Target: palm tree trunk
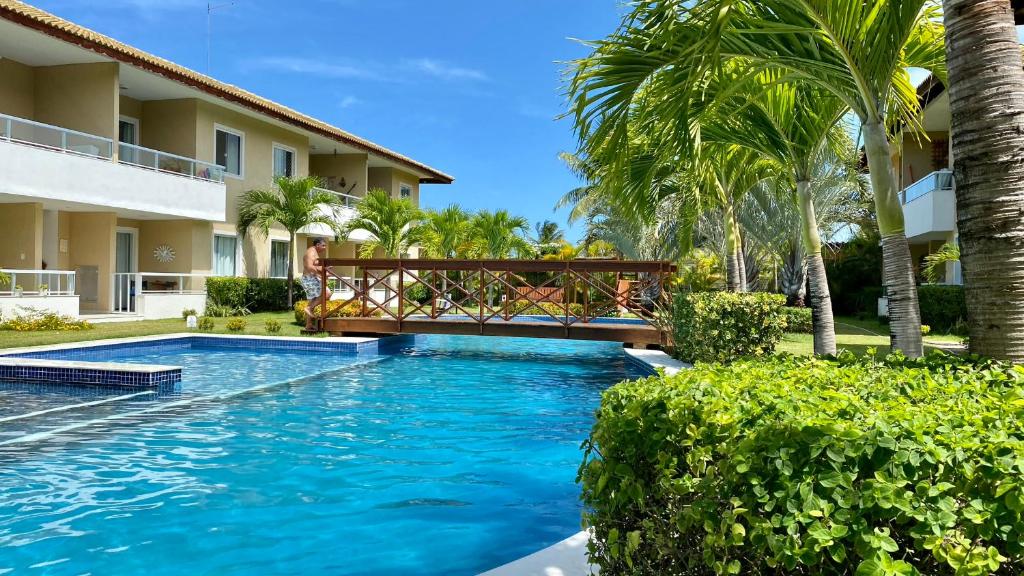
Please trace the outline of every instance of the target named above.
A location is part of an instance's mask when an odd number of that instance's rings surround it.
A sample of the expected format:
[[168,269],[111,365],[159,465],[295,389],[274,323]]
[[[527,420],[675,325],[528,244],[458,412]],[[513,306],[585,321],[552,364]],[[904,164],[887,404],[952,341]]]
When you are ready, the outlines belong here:
[[289,242],[288,265],[287,276],[286,274],[288,306],[290,310],[293,306],[293,296],[294,274],[294,261],[295,239],[295,233],[290,231]]
[[899,350],[908,357],[915,358],[923,354],[920,313],[913,267],[908,243],[905,235],[904,218],[891,158],[891,153],[884,123],[880,121],[864,122],[863,129],[865,147],[875,199],[876,212],[881,239],[883,258],[883,281],[887,289],[891,345],[894,350]]
[[834,318],[825,267],[822,256],[822,248],[814,206],[810,191],[810,182],[806,180],[797,181],[797,194],[801,225],[802,243],[806,248],[807,276],[810,287],[810,301],[812,316],[814,352],[817,355],[833,355],[837,354]]
[[970,352],[1020,363],[1024,361],[1024,220],[1021,216],[1024,211],[1024,73],[1011,4],[1004,0],[945,0],[946,51],[949,70],[949,94],[959,237],[969,325]]
[[780,289],[787,297],[787,305],[803,305],[806,294],[807,266],[801,242],[795,242],[783,259],[780,276],[781,284]]
[[731,202],[727,202],[723,209],[723,226],[726,238],[726,270],[727,290],[733,292],[742,292],[744,281],[740,261],[742,257],[739,251],[740,242],[737,225],[734,215],[734,208]]

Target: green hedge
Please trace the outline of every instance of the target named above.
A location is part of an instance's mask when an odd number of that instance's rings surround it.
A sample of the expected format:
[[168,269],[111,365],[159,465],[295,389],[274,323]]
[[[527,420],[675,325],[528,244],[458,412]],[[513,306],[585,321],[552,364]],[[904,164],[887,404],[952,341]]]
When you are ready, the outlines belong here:
[[716,361],[723,362],[746,356],[758,356],[772,353],[782,337],[785,327],[783,312],[785,297],[779,294],[753,293],[711,292],[693,293],[679,292],[674,299],[672,314],[672,330],[676,357],[687,362],[704,361],[709,362]]
[[965,296],[963,286],[951,285],[920,285],[918,289],[918,294],[922,323],[930,326],[933,331],[940,332],[948,332],[961,327],[966,321],[967,316]]
[[882,258],[880,240],[876,237],[858,237],[843,245],[839,251],[826,260],[826,269],[833,309],[835,315],[877,317],[877,299],[881,296],[882,276]]
[[[251,313],[290,310],[287,301],[287,283],[286,279],[266,278],[224,277],[208,278],[206,284],[208,300],[213,303],[232,308],[247,308]],[[295,280],[294,289],[294,300],[305,297],[299,282]]]
[[596,530],[590,556],[604,574],[776,574],[883,575],[1024,573],[1024,369],[936,354],[921,360],[858,358],[846,353],[835,360],[785,356],[720,365],[702,365],[669,378],[658,376],[617,385],[605,392],[579,473],[586,521]]
[[782,311],[786,321],[786,332],[793,333],[813,333],[813,321],[811,308],[805,307],[785,307]]

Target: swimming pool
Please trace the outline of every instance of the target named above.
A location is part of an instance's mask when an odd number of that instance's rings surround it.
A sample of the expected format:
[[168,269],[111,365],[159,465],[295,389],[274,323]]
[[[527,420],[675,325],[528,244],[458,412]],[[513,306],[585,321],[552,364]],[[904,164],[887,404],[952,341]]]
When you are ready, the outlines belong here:
[[[0,572],[39,574],[475,574],[557,542],[579,530],[578,488],[574,483],[580,442],[588,432],[601,391],[615,382],[642,374],[616,344],[474,337],[419,336],[414,343],[381,355],[239,350],[188,346],[103,354],[103,361],[171,364],[184,366],[180,394],[149,394],[2,424],[0,439]],[[52,391],[45,400],[27,403],[32,409],[91,401]],[[15,399],[17,385],[3,387]]]

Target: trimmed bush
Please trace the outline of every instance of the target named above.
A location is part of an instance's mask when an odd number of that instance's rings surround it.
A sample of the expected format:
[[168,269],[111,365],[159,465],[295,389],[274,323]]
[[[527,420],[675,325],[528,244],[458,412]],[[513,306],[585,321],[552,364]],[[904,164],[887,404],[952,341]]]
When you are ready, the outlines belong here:
[[[247,310],[253,312],[267,312],[288,310],[287,299],[287,283],[286,279],[269,278],[222,277],[207,278],[206,286],[208,299],[208,306],[220,307],[228,310]],[[295,298],[300,298],[304,293],[299,283],[295,280],[294,289]]]
[[[360,302],[351,302],[344,306],[342,301],[329,301],[327,317],[361,317],[362,307]],[[306,321],[305,313],[308,307],[308,301],[303,300],[296,302],[293,308],[296,323],[305,325]],[[383,316],[380,310],[369,312],[369,317],[377,318]],[[319,315],[319,306],[314,310],[314,314]]]
[[791,307],[787,306],[781,310],[786,322],[786,327],[785,331],[791,333],[813,333],[813,325],[812,312],[811,308],[805,307]]
[[[515,300],[509,307],[509,314],[542,315],[546,316],[549,313],[556,317],[565,315],[565,309],[563,303],[545,302],[534,303],[527,300]],[[583,308],[582,304],[576,303],[569,303],[569,314],[572,316],[582,316],[583,312]]]
[[77,331],[93,329],[93,325],[84,320],[79,320],[72,317],[51,312],[30,308],[23,313],[3,320],[0,324],[0,330],[5,330],[26,332],[31,331]]
[[226,327],[229,331],[236,332],[240,332],[245,330],[247,323],[245,319],[239,317],[235,317],[229,319],[226,323]]
[[688,293],[680,292],[675,296],[672,313],[672,329],[676,357],[685,361],[725,362],[741,357],[771,354],[783,335],[786,323],[782,312],[786,298],[780,294],[718,292]]
[[965,324],[967,315],[964,286],[928,284],[917,287],[922,322],[938,332],[949,332]]
[[722,365],[702,365],[675,375],[622,383],[605,392],[579,473],[587,523],[596,530],[590,556],[604,574],[775,574],[886,575],[1024,573],[1024,369],[935,353],[923,359],[856,357],[846,352],[836,360],[787,356]]
[[269,334],[276,334],[280,332],[282,327],[281,323],[279,321],[272,319],[268,319],[265,323],[265,331]]
[[858,237],[843,245],[841,249],[826,261],[826,269],[834,314],[839,315],[877,317],[877,298],[881,296],[882,274],[882,255],[878,236],[873,237]]
[[198,319],[197,326],[198,330],[206,332],[212,331],[215,326],[214,320],[210,317],[204,316]]

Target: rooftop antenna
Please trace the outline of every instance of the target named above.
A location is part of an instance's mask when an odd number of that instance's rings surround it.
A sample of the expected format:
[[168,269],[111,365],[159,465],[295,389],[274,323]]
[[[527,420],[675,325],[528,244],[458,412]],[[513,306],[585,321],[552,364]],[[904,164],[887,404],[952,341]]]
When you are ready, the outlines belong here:
[[219,4],[207,3],[207,60],[206,73],[209,77],[211,73],[211,35],[212,37],[211,27],[212,13],[216,10],[232,6],[237,2],[233,1],[232,1]]

